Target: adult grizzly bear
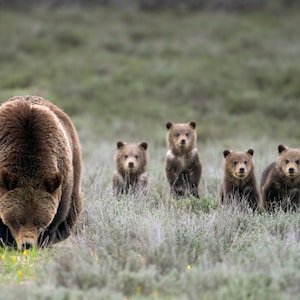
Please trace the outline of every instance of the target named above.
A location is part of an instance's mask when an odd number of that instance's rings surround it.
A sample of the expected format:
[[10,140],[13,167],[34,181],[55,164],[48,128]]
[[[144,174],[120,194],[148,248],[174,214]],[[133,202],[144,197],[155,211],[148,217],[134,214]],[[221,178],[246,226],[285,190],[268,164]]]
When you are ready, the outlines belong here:
[[116,197],[122,194],[127,194],[128,192],[145,194],[146,192],[148,180],[146,169],[148,161],[148,156],[147,151],[148,146],[147,142],[143,142],[138,144],[128,144],[118,140],[117,145],[117,150],[114,157],[116,169],[113,176],[113,192]]
[[273,212],[277,209],[281,208],[285,211],[292,210],[296,210],[300,205],[300,148],[289,148],[283,145],[278,145],[278,156],[275,162],[270,163],[262,173],[261,184],[262,203],[268,212]]
[[233,201],[239,201],[245,200],[249,207],[253,210],[257,209],[260,201],[260,197],[254,172],[254,165],[253,158],[254,150],[250,149],[246,151],[231,151],[227,149],[223,151],[224,159],[224,174],[221,187],[221,204],[227,204]]
[[202,172],[202,166],[197,149],[197,142],[196,123],[192,121],[188,123],[178,123],[174,124],[170,122],[166,123],[167,132],[166,141],[168,149],[165,164],[165,173],[169,184],[172,197],[176,198],[193,196],[199,198],[198,188]]
[[16,246],[19,250],[32,246],[42,246],[55,243],[66,239],[70,234],[82,210],[81,181],[81,172],[82,168],[80,147],[78,137],[69,117],[61,110],[42,98],[35,96],[21,96],[12,98],[0,106],[0,239],[3,245]]

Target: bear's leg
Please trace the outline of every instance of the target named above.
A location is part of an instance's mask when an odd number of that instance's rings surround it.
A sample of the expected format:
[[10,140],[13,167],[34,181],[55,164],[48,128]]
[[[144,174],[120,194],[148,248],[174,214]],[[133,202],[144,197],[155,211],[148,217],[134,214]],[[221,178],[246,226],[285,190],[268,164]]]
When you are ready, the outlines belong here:
[[120,174],[116,173],[113,177],[113,194],[114,196],[118,196],[124,193],[125,192],[124,189],[125,185],[123,177]]
[[16,243],[8,227],[3,223],[1,219],[0,220],[0,247],[4,247],[7,246],[11,247],[16,248]]

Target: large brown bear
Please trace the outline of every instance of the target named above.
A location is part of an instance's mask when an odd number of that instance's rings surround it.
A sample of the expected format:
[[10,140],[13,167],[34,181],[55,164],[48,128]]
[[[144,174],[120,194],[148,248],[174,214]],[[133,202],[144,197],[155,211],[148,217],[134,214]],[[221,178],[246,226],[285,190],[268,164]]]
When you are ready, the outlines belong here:
[[171,196],[177,199],[180,197],[187,197],[192,196],[199,198],[198,188],[202,172],[202,166],[197,149],[197,142],[196,123],[192,121],[188,123],[179,123],[173,124],[170,122],[166,123],[167,132],[166,141],[168,149],[165,164],[165,172],[170,188]]
[[296,210],[300,205],[300,148],[289,148],[282,145],[278,145],[278,156],[276,161],[269,164],[262,174],[261,181],[261,186],[262,202],[267,211],[272,212],[280,208],[285,211],[292,210]]
[[35,96],[21,96],[12,98],[0,106],[0,239],[3,245],[16,246],[19,250],[32,246],[42,246],[55,243],[66,239],[70,234],[82,210],[81,179],[82,164],[81,159],[81,152],[78,137],[69,117],[61,110],[42,98]]
[[246,151],[238,151],[234,152],[227,149],[223,151],[224,159],[224,174],[221,187],[221,204],[227,204],[233,201],[241,202],[244,199],[249,206],[253,210],[257,209],[260,202],[260,197],[254,172],[254,167],[253,156],[254,152],[252,148]]
[[148,178],[146,170],[147,165],[148,161],[148,156],[147,151],[148,146],[147,142],[143,142],[138,144],[128,144],[118,140],[117,145],[117,150],[114,157],[116,169],[114,173],[112,182],[113,188],[113,192],[115,196],[119,196],[122,194],[126,194],[130,193],[137,194],[146,194],[147,188]]

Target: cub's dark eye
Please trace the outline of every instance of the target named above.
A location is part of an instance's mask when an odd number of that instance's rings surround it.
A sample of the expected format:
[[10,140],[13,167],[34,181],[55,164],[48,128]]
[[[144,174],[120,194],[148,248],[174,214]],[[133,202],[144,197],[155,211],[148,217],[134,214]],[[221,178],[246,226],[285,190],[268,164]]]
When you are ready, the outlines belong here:
[[138,159],[140,157],[137,155],[135,155],[135,158]]
[[296,160],[295,162],[298,166],[300,164],[300,160]]
[[181,135],[178,133],[176,133],[175,136],[178,137]]
[[286,161],[285,159],[285,163],[288,164],[289,162],[288,158]]
[[245,159],[244,164],[247,164],[249,162],[246,160]]
[[124,158],[127,159],[128,157],[128,155],[124,155]]
[[238,163],[238,161],[233,161],[233,165],[236,166]]
[[187,138],[189,135],[189,133],[184,134],[186,135]]

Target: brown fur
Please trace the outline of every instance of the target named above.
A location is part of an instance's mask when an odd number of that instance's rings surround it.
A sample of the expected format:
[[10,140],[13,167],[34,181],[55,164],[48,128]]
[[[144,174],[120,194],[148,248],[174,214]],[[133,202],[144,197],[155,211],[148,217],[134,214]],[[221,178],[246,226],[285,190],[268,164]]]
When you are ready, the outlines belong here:
[[224,162],[224,175],[221,188],[221,203],[225,204],[229,203],[234,200],[240,201],[244,199],[246,200],[250,208],[254,210],[258,207],[259,203],[259,193],[254,172],[254,167],[253,156],[254,152],[251,148],[247,152],[233,152],[228,150],[224,150],[223,154],[225,159]]
[[116,197],[122,194],[127,194],[128,192],[145,194],[146,192],[148,180],[146,169],[148,161],[148,156],[147,152],[148,144],[144,142],[137,144],[127,144],[121,141],[117,141],[117,150],[115,154],[115,163],[116,169],[113,176],[113,192]]
[[296,210],[300,205],[300,148],[289,148],[279,144],[278,149],[278,156],[276,161],[271,163],[262,173],[261,184],[262,203],[266,210],[270,212],[274,211],[276,209],[281,208],[285,211],[290,210]]
[[70,234],[82,210],[82,199],[80,186],[81,182],[81,152],[78,137],[69,117],[61,110],[49,102],[39,97],[33,96],[13,97],[0,106],[0,237],[3,244],[16,245],[18,249],[29,246],[40,246],[55,243],[66,239]]
[[197,149],[197,144],[196,123],[194,122],[173,124],[169,121],[166,125],[167,130],[166,141],[168,149],[165,165],[165,172],[170,188],[171,195],[175,198],[182,197],[187,197],[191,195],[197,198],[199,198],[198,188],[202,172],[202,166]]

